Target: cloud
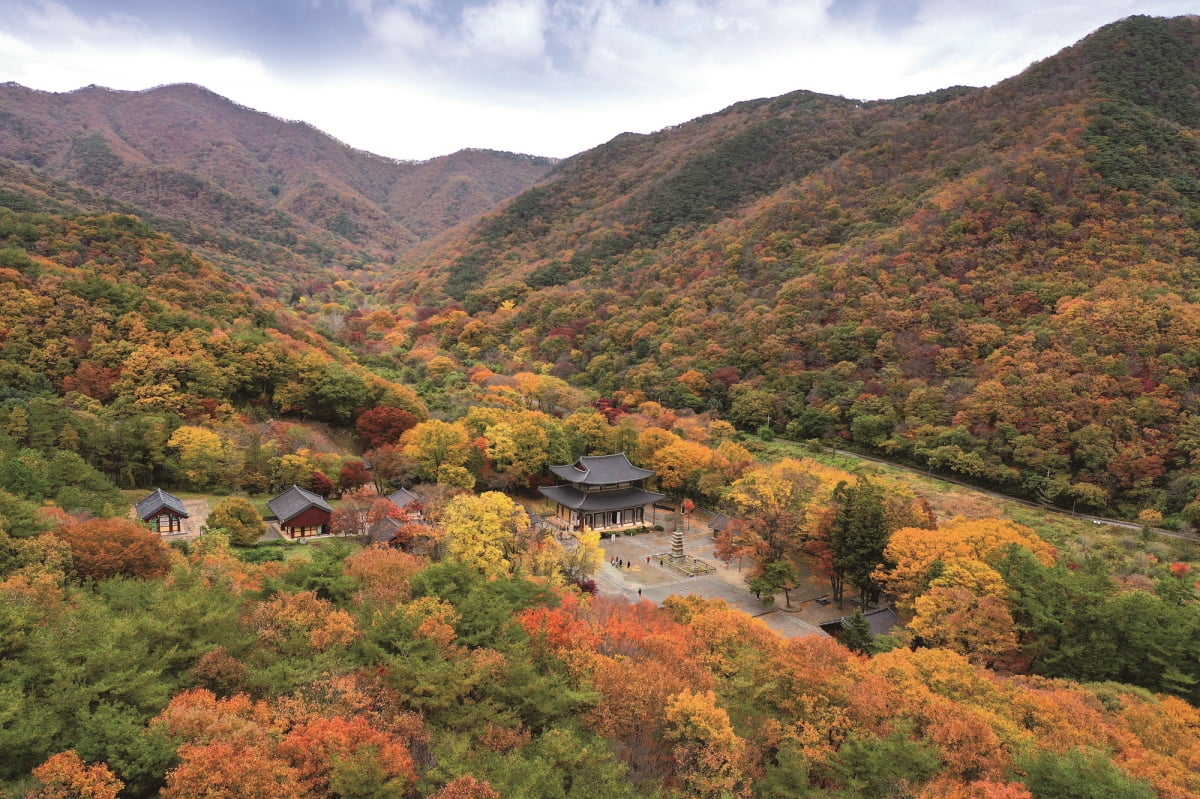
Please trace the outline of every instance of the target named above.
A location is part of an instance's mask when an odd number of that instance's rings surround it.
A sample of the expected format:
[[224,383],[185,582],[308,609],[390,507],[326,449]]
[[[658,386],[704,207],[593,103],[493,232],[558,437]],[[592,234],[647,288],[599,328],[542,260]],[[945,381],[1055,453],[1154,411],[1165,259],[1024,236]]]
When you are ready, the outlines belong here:
[[435,52],[440,38],[436,28],[421,19],[411,8],[394,7],[380,10],[370,16],[370,33],[375,42],[403,56],[421,57]]
[[466,54],[470,57],[518,62],[530,62],[543,68],[546,60],[546,44],[544,36],[545,8],[541,0],[501,0],[493,5],[464,8],[462,19],[462,42]]
[[38,0],[31,5],[17,5],[10,9],[16,26],[35,37],[53,41],[67,41],[78,42],[99,39],[133,39],[145,34],[148,30],[137,17],[119,12],[110,12],[87,17],[77,13],[68,6],[54,0]]

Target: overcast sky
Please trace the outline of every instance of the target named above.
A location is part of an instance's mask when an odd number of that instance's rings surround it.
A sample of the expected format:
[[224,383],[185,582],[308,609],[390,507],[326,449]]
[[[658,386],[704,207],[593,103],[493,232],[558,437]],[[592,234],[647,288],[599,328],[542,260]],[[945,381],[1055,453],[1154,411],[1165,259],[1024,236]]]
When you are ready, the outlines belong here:
[[991,86],[1108,23],[1133,14],[1168,16],[1193,13],[1190,2],[1094,0],[628,0],[39,0],[0,0],[0,80],[49,91],[68,91],[92,84],[133,91],[181,81],[200,84],[243,105],[289,119],[303,120],[360,149],[401,159],[425,159],[471,146],[562,157],[593,147],[624,131],[650,132],[750,99],[805,89],[859,99],[891,98],[957,85]]

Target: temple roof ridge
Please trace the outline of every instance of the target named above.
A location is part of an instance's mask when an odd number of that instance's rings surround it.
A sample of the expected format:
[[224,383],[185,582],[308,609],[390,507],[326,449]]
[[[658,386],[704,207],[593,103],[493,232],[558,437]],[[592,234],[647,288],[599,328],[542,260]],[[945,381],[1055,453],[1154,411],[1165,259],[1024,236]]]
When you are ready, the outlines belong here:
[[587,485],[606,485],[639,481],[654,476],[654,471],[633,466],[624,452],[606,455],[590,456],[582,456],[573,464],[550,466],[550,471],[558,477],[571,483]]

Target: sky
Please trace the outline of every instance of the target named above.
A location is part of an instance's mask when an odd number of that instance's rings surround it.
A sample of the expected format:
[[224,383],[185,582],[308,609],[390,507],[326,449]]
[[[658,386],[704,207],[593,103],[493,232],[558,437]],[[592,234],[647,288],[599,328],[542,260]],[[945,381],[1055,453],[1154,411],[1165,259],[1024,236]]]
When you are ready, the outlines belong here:
[[355,147],[396,159],[421,160],[473,147],[558,157],[574,155],[625,132],[649,133],[748,100],[803,89],[863,100],[900,97],[957,85],[991,86],[1107,24],[1133,14],[1172,16],[1194,13],[1194,2],[1093,0],[432,0],[0,0],[0,81],[58,93],[94,84],[126,91],[174,83],[197,83],[242,105],[290,120],[302,120]]

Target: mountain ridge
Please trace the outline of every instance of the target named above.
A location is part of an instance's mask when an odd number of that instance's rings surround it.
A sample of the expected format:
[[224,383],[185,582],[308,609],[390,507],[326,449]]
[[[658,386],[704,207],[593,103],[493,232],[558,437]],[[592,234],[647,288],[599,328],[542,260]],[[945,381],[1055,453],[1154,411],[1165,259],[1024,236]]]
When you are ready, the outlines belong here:
[[[14,178],[5,191],[69,205],[73,198],[127,214],[158,198],[151,224],[199,250],[234,277],[312,315],[327,336],[448,398],[446,408],[474,400],[465,381],[443,381],[475,371],[549,373],[603,396],[721,414],[748,433],[765,428],[797,438],[829,439],[1049,501],[1135,515],[1148,506],[1176,519],[1200,519],[1200,361],[1200,309],[1200,21],[1131,16],[989,88],[958,87],[892,101],[863,102],[805,91],[748,101],[651,134],[627,134],[561,162],[536,165],[528,188],[481,218],[452,208],[476,195],[450,156],[413,172],[425,192],[402,191],[377,157],[359,156],[321,138],[242,147],[236,130],[185,140],[201,171],[129,165],[167,145],[172,124],[204,129],[204,105],[154,117],[141,97],[130,97],[108,140],[96,129],[67,126],[54,147],[23,135],[42,123],[0,103],[0,156],[20,154],[33,167],[43,147],[45,179],[61,173],[79,182],[61,185]],[[443,216],[416,234],[388,205],[395,191],[431,200],[423,213]],[[396,325],[367,344],[361,319],[377,310]],[[186,87],[147,95],[171,109],[180,96],[210,98],[205,90]],[[337,156],[314,171],[306,147],[335,147]],[[98,126],[105,115],[85,102],[76,116]],[[250,113],[245,124],[280,129],[278,120]],[[487,167],[496,156],[477,152],[461,156]]]
[[[767,424],[796,438],[830,438],[1059,503],[1200,514],[1185,486],[1200,483],[1181,436],[1199,416],[1200,373],[1187,353],[1200,338],[1192,305],[1200,296],[1199,184],[1200,21],[1131,16],[989,88],[948,90],[896,101],[863,103],[802,92],[742,104],[654,134],[622,137],[558,164],[544,182],[513,199],[395,283],[395,297],[416,293],[427,306],[455,299],[470,316],[426,339],[469,367],[478,362],[495,371],[543,370],[603,394],[721,413],[749,432]],[[1130,60],[1155,65],[1136,78],[1153,84],[1143,97],[1135,85],[1116,92]]]
[[479,213],[539,179],[554,159],[488,151],[465,151],[422,162],[397,161],[349,147],[306,123],[287,121],[239,105],[195,84],[175,84],[137,92],[124,92],[93,86],[57,94],[6,84],[0,87],[0,156],[56,179],[75,182],[163,219],[168,229],[185,243],[203,248],[205,240],[233,233],[242,241],[224,249],[247,249],[262,259],[262,247],[280,247],[308,274],[319,274],[331,263],[353,268],[393,259],[397,252]]

